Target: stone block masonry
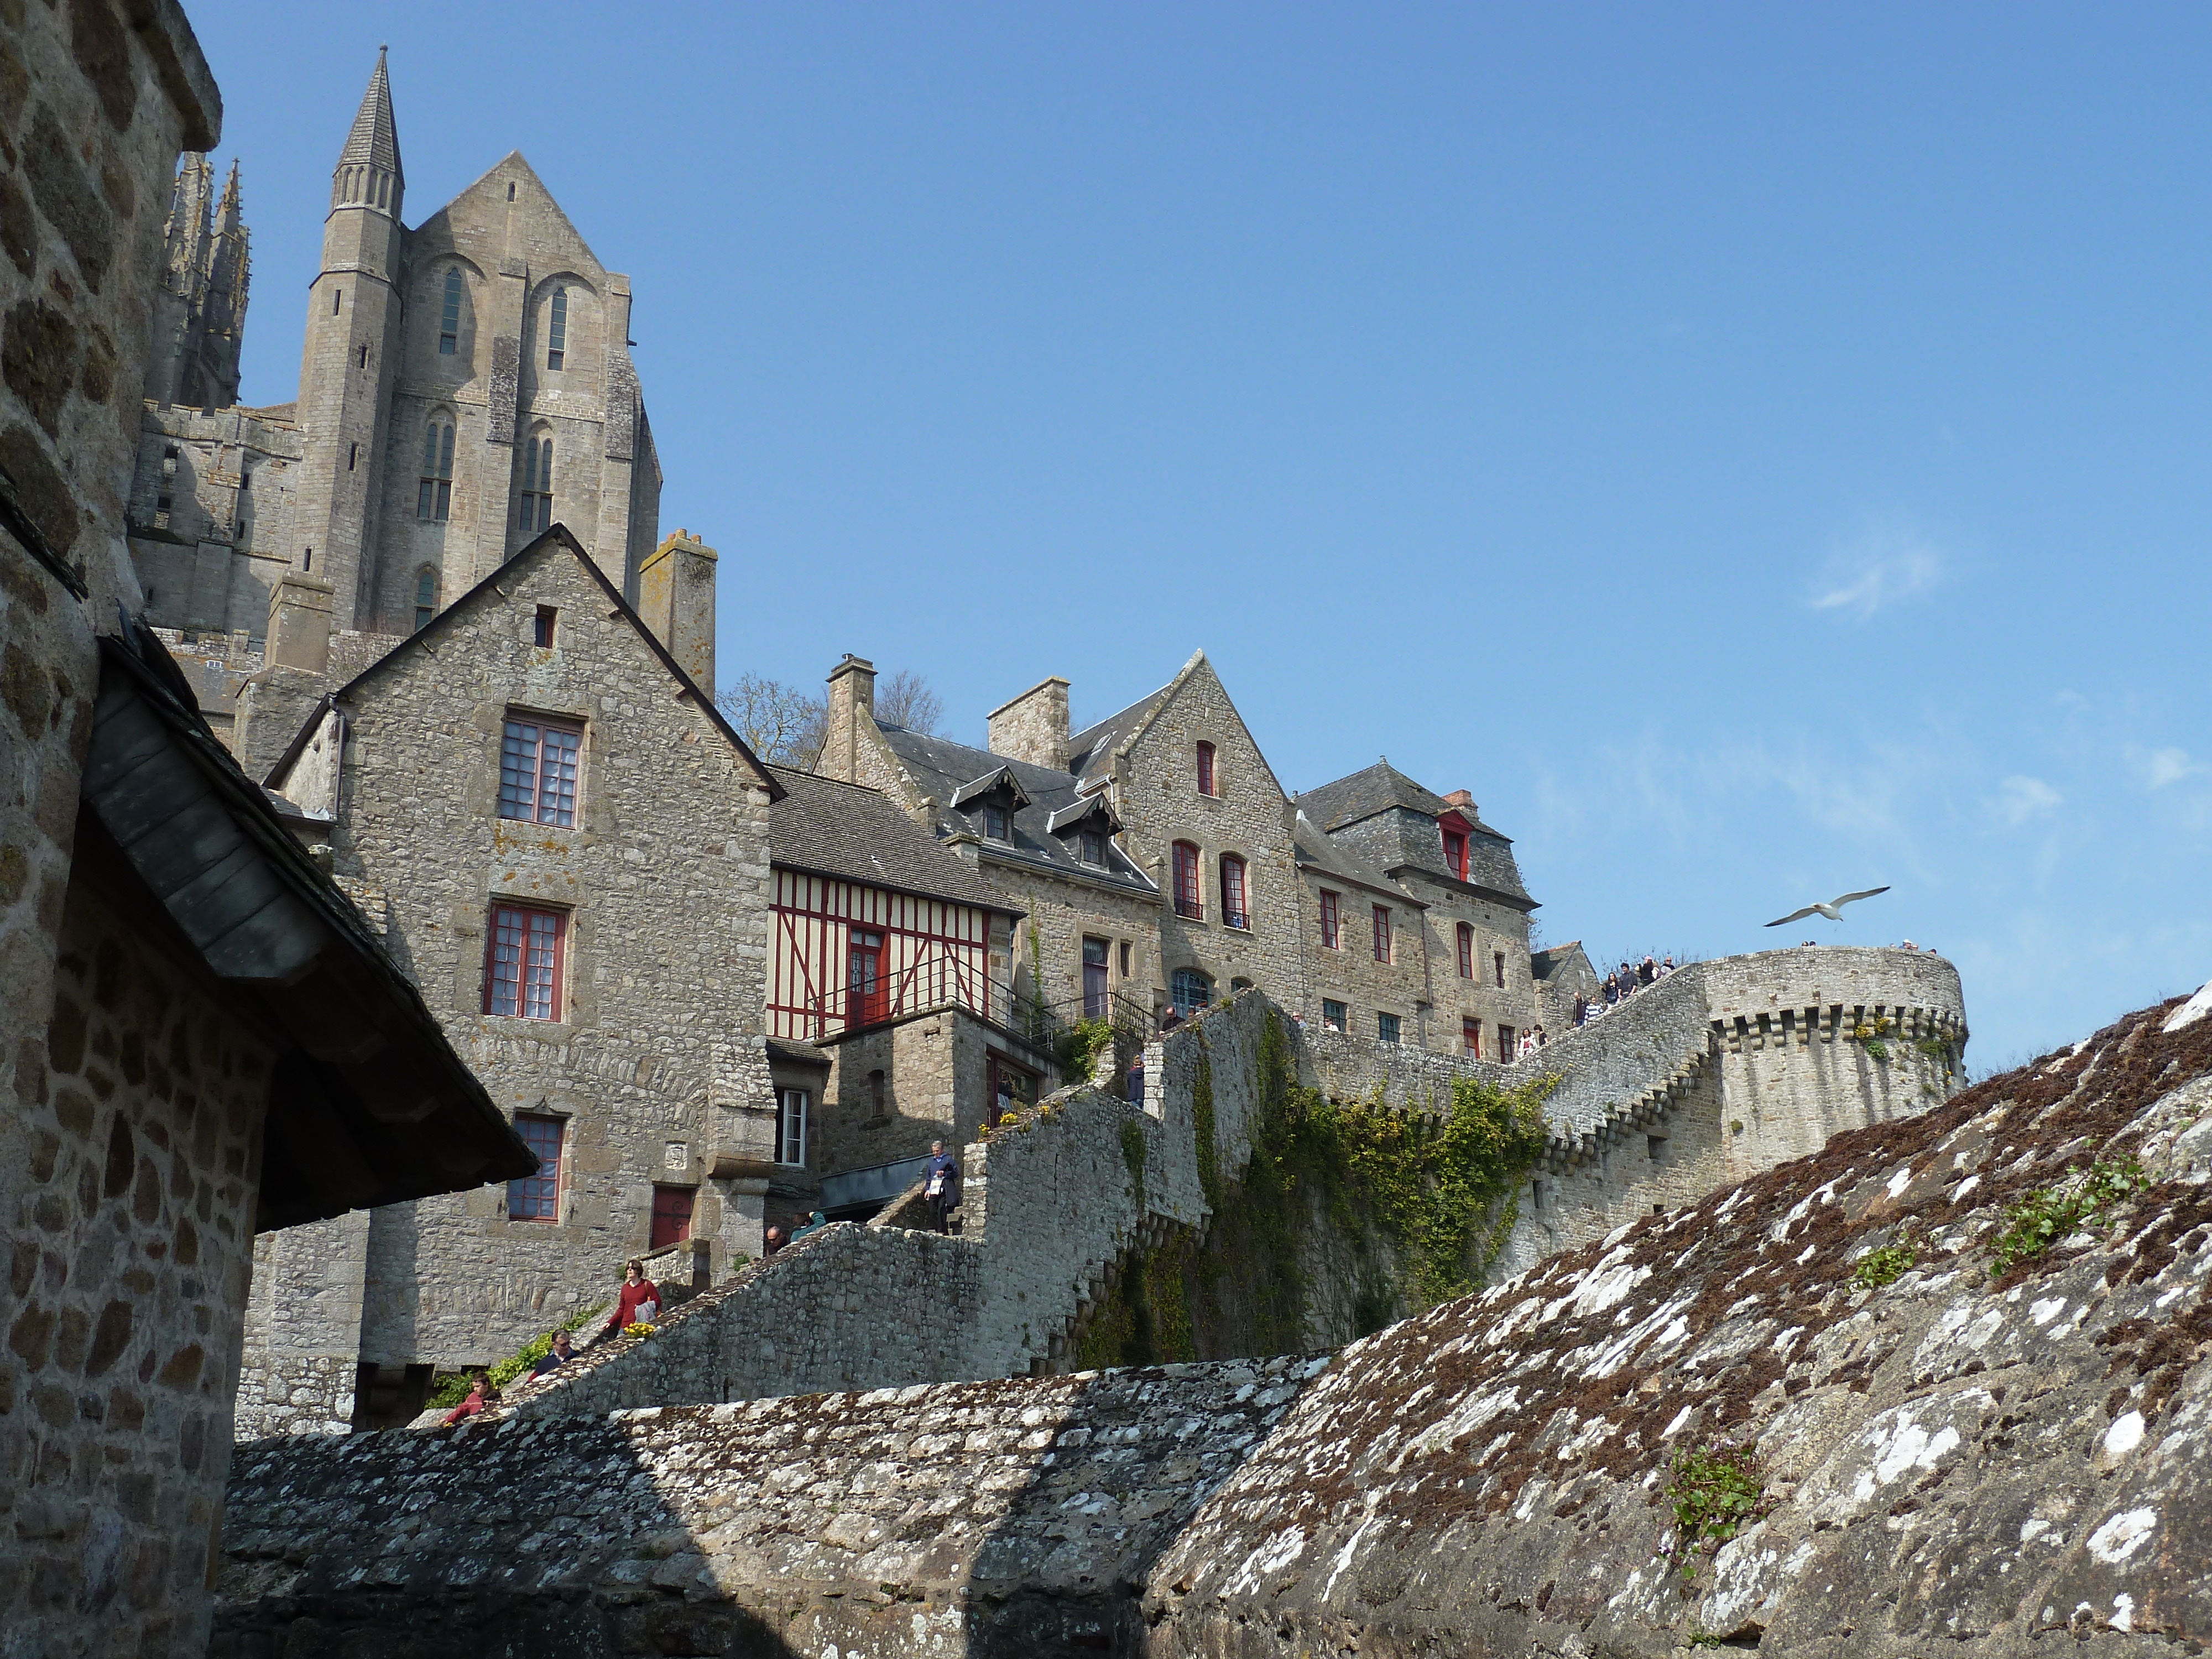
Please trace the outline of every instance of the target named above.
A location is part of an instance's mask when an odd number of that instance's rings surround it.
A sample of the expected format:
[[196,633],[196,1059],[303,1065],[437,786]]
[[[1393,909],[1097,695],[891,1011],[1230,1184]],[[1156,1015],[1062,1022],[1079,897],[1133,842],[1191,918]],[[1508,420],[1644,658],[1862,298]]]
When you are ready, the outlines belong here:
[[1211,1491],[1246,1459],[1327,1361],[1289,1358],[635,1411],[423,1434],[292,1440],[242,1451],[232,1494],[214,1659],[252,1659],[313,1647],[364,1656],[658,1653],[1059,1656],[1137,1650],[1134,1595],[1151,1562]]

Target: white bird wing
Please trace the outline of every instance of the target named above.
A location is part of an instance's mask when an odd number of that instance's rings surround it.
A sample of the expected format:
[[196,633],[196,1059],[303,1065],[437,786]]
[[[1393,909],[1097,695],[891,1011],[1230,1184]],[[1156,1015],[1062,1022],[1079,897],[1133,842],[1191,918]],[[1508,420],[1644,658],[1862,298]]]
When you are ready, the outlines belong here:
[[1844,895],[1832,901],[1832,904],[1838,907],[1859,900],[1875,896],[1891,890],[1887,884],[1877,888]]
[[1767,927],[1781,926],[1814,914],[1817,907],[1808,906],[1794,911],[1789,915],[1764,925]]

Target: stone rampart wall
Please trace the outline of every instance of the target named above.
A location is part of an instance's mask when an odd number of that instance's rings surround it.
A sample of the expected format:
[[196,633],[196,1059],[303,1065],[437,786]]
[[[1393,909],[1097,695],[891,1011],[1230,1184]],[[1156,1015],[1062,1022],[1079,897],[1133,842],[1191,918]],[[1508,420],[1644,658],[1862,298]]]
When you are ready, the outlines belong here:
[[240,1441],[288,1432],[346,1433],[353,1420],[371,1217],[368,1212],[351,1212],[332,1219],[257,1237],[252,1251],[252,1275],[233,1431]]

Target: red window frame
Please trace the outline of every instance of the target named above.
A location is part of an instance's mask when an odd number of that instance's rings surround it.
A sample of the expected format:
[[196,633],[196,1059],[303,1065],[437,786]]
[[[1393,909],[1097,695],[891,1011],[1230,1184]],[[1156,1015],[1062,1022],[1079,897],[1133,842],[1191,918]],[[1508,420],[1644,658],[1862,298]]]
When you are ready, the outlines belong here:
[[1468,838],[1465,835],[1451,831],[1444,831],[1443,838],[1446,861],[1452,872],[1462,881],[1468,880]]
[[1474,977],[1473,966],[1474,930],[1469,923],[1461,922],[1457,927],[1457,958],[1459,976],[1470,980]]
[[649,1237],[649,1250],[657,1251],[690,1238],[695,1200],[694,1188],[654,1183],[653,1200]]
[[1373,908],[1374,954],[1376,961],[1387,963],[1392,960],[1392,927],[1389,906],[1376,904]]
[[1462,1028],[1463,1046],[1468,1056],[1478,1059],[1481,1058],[1481,1024],[1479,1019],[1463,1017]]
[[1216,761],[1217,756],[1215,745],[1209,742],[1200,741],[1196,744],[1196,767],[1198,792],[1202,795],[1212,797],[1218,796]]
[[1502,1062],[1509,1063],[1515,1060],[1517,1033],[1513,1026],[1501,1023],[1498,1026],[1498,1059]]
[[1250,927],[1248,869],[1246,862],[1240,855],[1223,854],[1220,864],[1223,922],[1226,927],[1249,931]]
[[503,819],[574,827],[580,779],[582,726],[577,722],[509,714],[503,724],[498,815]]
[[557,1224],[558,1217],[565,1120],[545,1115],[518,1115],[513,1121],[519,1136],[539,1158],[539,1170],[533,1176],[509,1181],[507,1212],[510,1220]]
[[1192,920],[1203,920],[1203,908],[1200,890],[1199,848],[1193,843],[1178,840],[1171,847],[1175,908],[1177,915]]
[[567,917],[564,913],[533,906],[494,904],[488,922],[483,1010],[485,1015],[559,1021],[562,1010]]

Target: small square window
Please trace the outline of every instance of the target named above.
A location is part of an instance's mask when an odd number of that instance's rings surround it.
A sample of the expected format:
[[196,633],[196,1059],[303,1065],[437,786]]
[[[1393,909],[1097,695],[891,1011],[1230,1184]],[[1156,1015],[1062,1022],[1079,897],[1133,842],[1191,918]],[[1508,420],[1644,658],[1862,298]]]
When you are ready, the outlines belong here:
[[1322,1003],[1322,1023],[1324,1030],[1340,1033],[1346,1030],[1348,1015],[1346,1005],[1341,1001],[1325,999]]
[[1400,1016],[1389,1013],[1377,1013],[1377,1037],[1380,1042],[1395,1044],[1400,1042]]
[[983,833],[987,839],[1002,842],[1010,842],[1009,815],[1005,806],[987,804],[983,810]]

